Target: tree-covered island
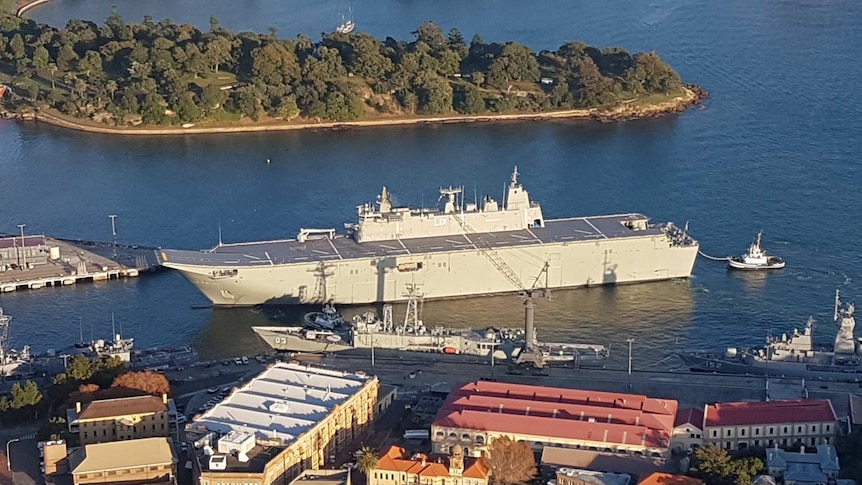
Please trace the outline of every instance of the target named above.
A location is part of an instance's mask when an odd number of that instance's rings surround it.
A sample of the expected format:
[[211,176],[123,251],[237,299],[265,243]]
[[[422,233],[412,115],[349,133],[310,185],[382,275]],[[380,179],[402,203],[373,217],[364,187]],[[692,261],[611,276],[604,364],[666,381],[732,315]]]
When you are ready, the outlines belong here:
[[412,42],[376,38],[364,33],[323,35],[319,43],[303,35],[291,40],[279,39],[274,29],[265,34],[227,31],[214,16],[207,32],[166,19],[156,23],[147,16],[141,24],[127,24],[115,9],[103,25],[74,19],[61,30],[10,14],[0,14],[0,81],[12,86],[17,111],[35,110],[50,117],[76,121],[85,126],[121,127],[148,125],[157,127],[226,126],[245,124],[346,122],[467,115],[536,114],[591,108],[637,116],[638,110],[677,111],[698,99],[699,91],[683,85],[678,74],[655,53],[631,54],[620,48],[600,49],[576,42],[565,43],[556,50],[536,53],[518,42],[486,43],[476,34],[468,44],[456,28],[445,33],[431,21],[419,26]]

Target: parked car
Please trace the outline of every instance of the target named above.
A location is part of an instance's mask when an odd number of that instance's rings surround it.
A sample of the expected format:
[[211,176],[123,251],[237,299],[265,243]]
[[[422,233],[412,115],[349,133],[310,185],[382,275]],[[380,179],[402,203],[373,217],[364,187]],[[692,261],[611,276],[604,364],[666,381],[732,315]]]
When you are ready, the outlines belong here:
[[213,394],[219,391],[219,387],[217,386],[213,386],[215,387],[211,387],[208,389],[208,393]]
[[245,365],[249,364],[249,360],[248,357],[244,356],[241,359],[242,364]]
[[234,361],[235,364],[239,366],[240,365],[242,365],[242,362],[240,358],[235,358]]

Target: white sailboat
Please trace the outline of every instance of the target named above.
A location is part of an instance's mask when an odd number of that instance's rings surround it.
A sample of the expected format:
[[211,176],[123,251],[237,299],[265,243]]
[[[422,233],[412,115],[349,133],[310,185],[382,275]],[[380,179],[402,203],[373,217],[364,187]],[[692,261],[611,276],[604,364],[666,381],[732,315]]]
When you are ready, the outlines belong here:
[[342,23],[336,28],[336,32],[342,34],[349,34],[353,32],[355,28],[355,23],[353,19],[352,6],[348,6],[349,15],[346,19],[342,13]]

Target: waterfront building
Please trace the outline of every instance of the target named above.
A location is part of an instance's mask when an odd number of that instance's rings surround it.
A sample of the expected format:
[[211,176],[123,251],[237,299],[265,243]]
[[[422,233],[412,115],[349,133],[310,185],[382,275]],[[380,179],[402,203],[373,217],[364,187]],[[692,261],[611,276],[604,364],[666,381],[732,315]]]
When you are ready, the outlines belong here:
[[716,445],[729,450],[739,450],[751,447],[772,448],[776,446],[786,447],[803,445],[812,446],[823,444],[833,444],[837,432],[838,422],[834,408],[829,400],[787,400],[783,401],[749,402],[734,402],[718,403],[704,406],[703,445]]
[[778,448],[766,449],[766,468],[769,474],[778,482],[782,482],[786,485],[821,485],[834,484],[838,476],[840,469],[838,457],[833,446],[822,444],[816,446],[816,453],[806,453],[806,447],[802,446],[799,452],[791,452]]
[[74,485],[95,484],[146,484],[175,483],[177,461],[169,440],[163,437],[153,437],[133,440],[88,444],[78,449],[69,455],[69,459]]
[[332,464],[335,456],[373,421],[378,402],[379,384],[377,378],[295,364],[276,363],[241,387],[236,389],[221,402],[186,425],[186,438],[192,453],[194,482],[199,485],[216,485],[228,483],[241,483],[251,485],[269,485],[275,483],[286,483],[298,477],[304,470],[321,468],[327,464]]
[[404,485],[408,484],[427,485],[488,485],[490,472],[486,463],[481,459],[465,457],[463,448],[455,444],[448,456],[430,456],[423,454],[410,454],[403,448],[396,446],[392,446],[379,459],[378,466],[369,473],[368,485]]
[[696,408],[686,408],[678,410],[671,438],[671,448],[674,453],[681,453],[693,450],[702,445],[704,410]]
[[18,267],[23,267],[26,263],[39,264],[43,264],[47,263],[50,252],[44,235],[31,235],[33,236],[17,237],[10,237],[0,238],[0,269],[5,269],[14,265]]
[[176,414],[172,401],[164,394],[160,397],[150,395],[122,398],[97,400],[89,403],[75,402],[75,408],[67,409],[67,419],[69,431],[78,434],[80,443],[84,445],[88,444],[156,437],[171,437]]
[[631,475],[623,473],[603,472],[564,467],[557,470],[554,479],[548,481],[548,485],[630,485],[632,481]]
[[483,456],[487,445],[499,436],[525,441],[538,452],[547,446],[665,458],[668,453],[670,439],[678,405],[675,400],[657,399],[639,395],[481,381],[464,384],[450,393],[432,424],[431,431],[433,453],[447,454],[453,446],[460,445],[468,456]]

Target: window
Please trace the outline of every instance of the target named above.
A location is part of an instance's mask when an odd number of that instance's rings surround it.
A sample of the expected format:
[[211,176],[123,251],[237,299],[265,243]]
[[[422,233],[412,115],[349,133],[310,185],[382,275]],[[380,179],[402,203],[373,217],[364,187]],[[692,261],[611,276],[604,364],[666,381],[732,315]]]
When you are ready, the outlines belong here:
[[739,431],[739,435],[743,437],[745,436],[745,429],[740,429]]
[[774,434],[774,428],[772,427],[770,427],[768,432],[770,433],[768,434]]
[[695,438],[699,439],[701,438],[701,434],[700,433],[696,433],[695,436]]
[[798,426],[797,428],[797,432],[800,433],[804,432],[803,431],[803,427],[802,426]]
[[731,435],[732,437],[732,431],[731,429],[727,429],[726,432],[726,436],[730,437]]
[[831,425],[827,424],[825,426],[825,430],[826,432],[830,432]]
[[754,434],[755,436],[759,436],[760,434],[760,430],[759,428],[755,428],[754,430]]
[[712,437],[714,438],[718,437],[718,431],[716,430],[712,430]]
[[816,426],[817,425],[811,425],[811,432],[813,433],[817,431]]
[[788,433],[788,427],[785,426],[783,429],[783,433]]
[[690,433],[690,438],[695,438],[695,433]]

